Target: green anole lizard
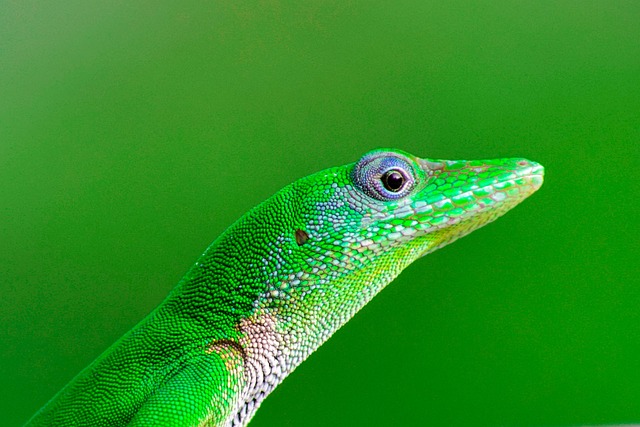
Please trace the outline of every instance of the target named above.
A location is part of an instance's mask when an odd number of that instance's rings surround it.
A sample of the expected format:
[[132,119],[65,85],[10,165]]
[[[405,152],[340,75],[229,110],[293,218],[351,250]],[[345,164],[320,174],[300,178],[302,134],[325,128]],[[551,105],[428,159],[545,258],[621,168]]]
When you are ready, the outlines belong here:
[[363,156],[357,163],[328,169],[295,181],[241,217],[209,246],[164,302],[74,378],[28,422],[26,426],[243,426],[248,423],[264,398],[305,359],[413,261],[496,219],[537,190],[543,182],[543,166],[524,159],[502,159],[482,161],[453,161],[421,159],[400,150],[375,150]]

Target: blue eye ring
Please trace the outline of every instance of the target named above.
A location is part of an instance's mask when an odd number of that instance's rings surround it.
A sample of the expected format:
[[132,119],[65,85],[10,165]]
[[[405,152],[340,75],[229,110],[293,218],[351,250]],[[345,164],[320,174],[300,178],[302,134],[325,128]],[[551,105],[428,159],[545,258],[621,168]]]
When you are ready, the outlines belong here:
[[397,200],[409,194],[415,186],[416,180],[415,174],[409,160],[391,153],[380,152],[376,152],[369,155],[365,155],[354,167],[352,177],[357,187],[369,196],[375,199],[383,201]]

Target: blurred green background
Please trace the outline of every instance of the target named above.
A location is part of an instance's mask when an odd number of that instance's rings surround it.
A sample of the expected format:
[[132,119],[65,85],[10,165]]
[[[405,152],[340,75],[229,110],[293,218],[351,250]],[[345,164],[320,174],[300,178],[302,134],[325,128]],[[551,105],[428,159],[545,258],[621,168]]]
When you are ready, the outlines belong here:
[[263,405],[251,426],[402,425],[529,426],[640,422],[640,285],[638,264],[640,175],[640,2],[634,1],[322,1],[169,1],[51,2],[25,0],[0,3],[0,417],[4,426],[15,426],[25,421],[63,385],[161,301],[209,243],[238,216],[291,181],[320,169],[354,161],[373,147],[397,147],[424,157],[459,159],[523,156],[546,165],[546,182],[539,192],[501,220],[415,263],[284,382]]

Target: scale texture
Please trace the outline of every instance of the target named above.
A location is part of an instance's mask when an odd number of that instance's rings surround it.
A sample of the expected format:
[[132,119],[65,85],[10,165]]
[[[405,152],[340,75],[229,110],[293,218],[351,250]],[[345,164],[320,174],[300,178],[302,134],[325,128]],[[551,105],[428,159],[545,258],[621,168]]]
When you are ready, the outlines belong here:
[[417,158],[403,151],[386,149],[369,152],[356,163],[321,171],[292,183],[244,215],[212,243],[163,303],[80,373],[29,421],[26,426],[244,426],[249,422],[263,399],[292,371],[404,269],[415,260],[496,219],[537,190],[543,182],[543,166],[519,158],[476,161],[451,161]]

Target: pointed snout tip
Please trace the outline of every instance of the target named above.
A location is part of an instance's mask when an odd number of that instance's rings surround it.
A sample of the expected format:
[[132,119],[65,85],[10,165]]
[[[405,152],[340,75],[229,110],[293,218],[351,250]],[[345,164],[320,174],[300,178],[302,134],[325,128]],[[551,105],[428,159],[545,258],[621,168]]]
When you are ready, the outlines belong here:
[[516,162],[517,167],[516,172],[519,175],[527,178],[530,182],[533,191],[537,191],[542,185],[544,181],[544,175],[545,171],[544,166],[536,162],[526,159],[517,159]]

